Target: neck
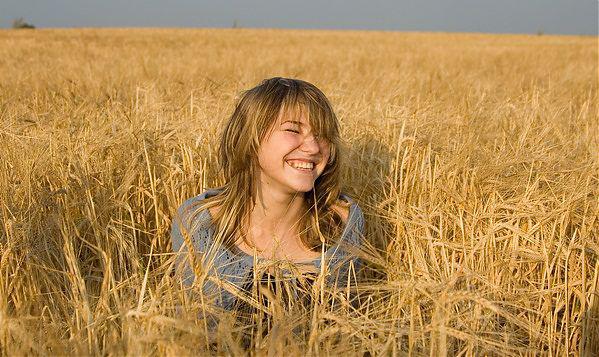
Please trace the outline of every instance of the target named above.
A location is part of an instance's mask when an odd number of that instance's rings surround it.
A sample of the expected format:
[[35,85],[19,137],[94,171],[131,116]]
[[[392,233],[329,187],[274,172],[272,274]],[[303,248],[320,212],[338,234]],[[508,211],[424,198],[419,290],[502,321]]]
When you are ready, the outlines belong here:
[[274,190],[263,190],[259,189],[257,193],[256,203],[250,215],[251,225],[255,227],[257,224],[263,232],[278,235],[285,235],[296,228],[300,220],[305,213],[304,204],[304,193],[298,192],[293,194]]

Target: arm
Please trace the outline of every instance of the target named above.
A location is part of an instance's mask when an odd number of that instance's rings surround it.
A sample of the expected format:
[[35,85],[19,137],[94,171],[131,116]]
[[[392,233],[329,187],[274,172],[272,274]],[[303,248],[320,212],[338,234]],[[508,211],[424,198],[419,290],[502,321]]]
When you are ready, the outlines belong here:
[[[173,219],[171,230],[171,237],[172,249],[176,256],[175,264],[177,273],[181,278],[184,285],[191,286],[198,274],[202,273],[204,278],[201,282],[204,296],[209,300],[215,299],[214,303],[221,308],[230,309],[234,301],[234,295],[222,288],[213,278],[222,279],[237,286],[242,282],[241,278],[245,272],[246,265],[241,262],[226,249],[214,243],[213,238],[214,231],[211,216],[208,209],[199,210],[198,205],[203,196],[199,196],[188,200],[178,209]],[[190,246],[194,254],[189,254]]]
[[363,244],[365,229],[365,225],[363,213],[360,207],[356,204],[348,217],[346,229],[340,241],[338,246],[331,248],[331,253],[328,258],[330,271],[329,282],[330,286],[344,287],[348,285],[354,285],[356,282],[356,278],[362,266],[362,260],[356,255]]
[[188,286],[192,284],[194,275],[190,265],[189,266],[188,249],[187,245],[185,242],[184,234],[189,235],[190,229],[185,223],[184,213],[189,202],[187,201],[178,208],[173,218],[170,235],[171,237],[172,250],[176,257],[175,260],[175,268],[176,274],[181,274],[184,285]]
[[[198,254],[205,251],[209,233],[206,226],[206,216],[205,212],[193,212],[198,209],[194,207],[199,198],[195,197],[185,201],[178,209],[173,218],[171,230],[171,239],[172,249],[176,257],[175,264],[177,273],[181,275],[183,283],[188,286],[192,284],[195,276],[190,260],[189,249],[191,245],[194,252],[193,258],[201,258]],[[197,264],[200,262],[191,262]]]

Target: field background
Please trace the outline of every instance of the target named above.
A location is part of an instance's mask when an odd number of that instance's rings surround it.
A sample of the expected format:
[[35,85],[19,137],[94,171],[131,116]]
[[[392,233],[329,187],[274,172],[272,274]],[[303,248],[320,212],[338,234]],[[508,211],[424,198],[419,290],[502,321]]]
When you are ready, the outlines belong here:
[[[254,353],[385,355],[599,355],[599,199],[598,60],[597,37],[230,29],[216,30],[105,30],[68,30],[0,31],[0,355],[93,354],[97,355],[150,354],[183,355],[206,352],[241,354],[240,332],[226,313],[216,337],[208,335],[202,317],[207,305],[189,298],[168,271],[170,218],[181,201],[220,183],[215,155],[218,132],[240,92],[271,76],[297,77],[314,83],[330,97],[341,122],[346,148],[345,190],[361,204],[367,219],[366,280],[359,288],[360,306],[332,309],[323,303],[304,316],[275,315],[272,333],[255,338]],[[299,321],[309,322],[311,332],[297,337],[288,327]]]

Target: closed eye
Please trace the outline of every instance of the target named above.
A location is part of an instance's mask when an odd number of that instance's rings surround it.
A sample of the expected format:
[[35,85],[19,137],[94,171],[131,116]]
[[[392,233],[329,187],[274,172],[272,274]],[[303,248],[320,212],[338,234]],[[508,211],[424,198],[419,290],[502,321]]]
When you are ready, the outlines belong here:
[[294,129],[283,129],[286,131],[295,133],[299,134],[299,131]]

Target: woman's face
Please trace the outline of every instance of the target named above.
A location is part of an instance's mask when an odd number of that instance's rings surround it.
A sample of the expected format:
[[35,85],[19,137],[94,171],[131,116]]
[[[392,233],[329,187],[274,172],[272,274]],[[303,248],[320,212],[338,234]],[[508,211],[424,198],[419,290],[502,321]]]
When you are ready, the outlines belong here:
[[262,189],[276,190],[282,193],[292,194],[311,191],[315,181],[324,171],[330,156],[330,143],[325,139],[320,138],[313,132],[309,122],[304,114],[298,115],[291,115],[281,112],[259,147],[258,154],[258,160],[260,168],[260,182]]

